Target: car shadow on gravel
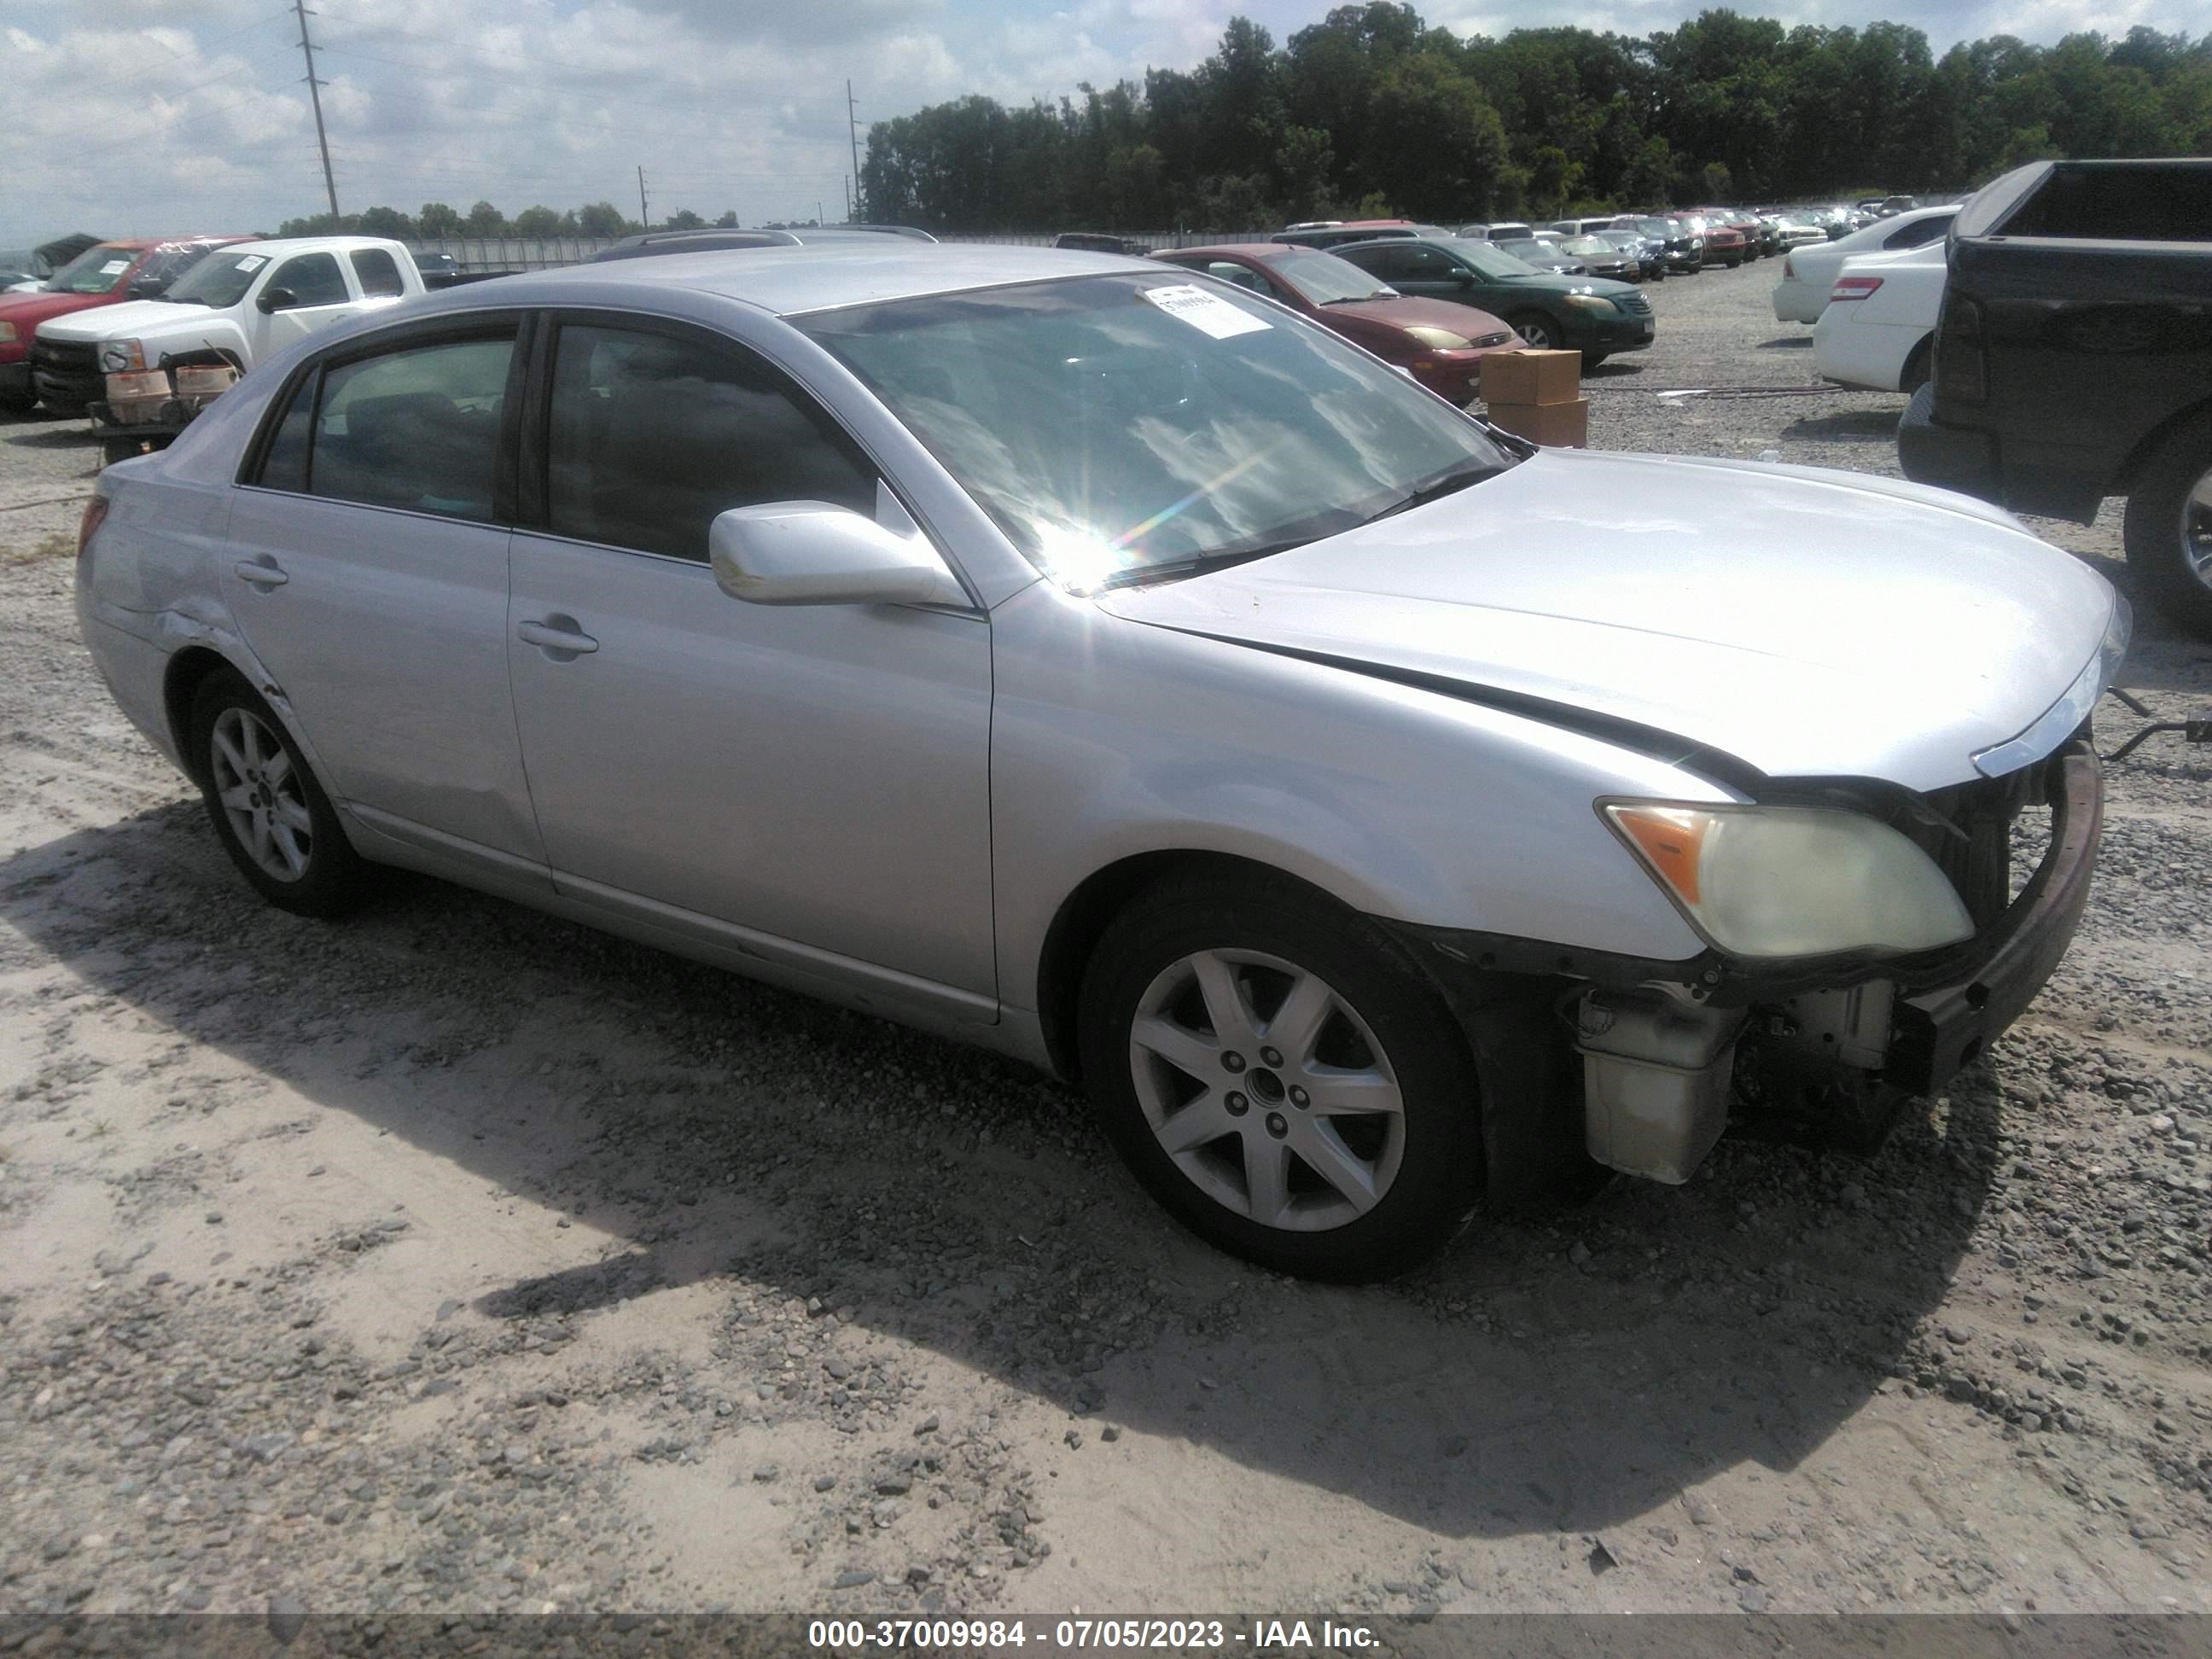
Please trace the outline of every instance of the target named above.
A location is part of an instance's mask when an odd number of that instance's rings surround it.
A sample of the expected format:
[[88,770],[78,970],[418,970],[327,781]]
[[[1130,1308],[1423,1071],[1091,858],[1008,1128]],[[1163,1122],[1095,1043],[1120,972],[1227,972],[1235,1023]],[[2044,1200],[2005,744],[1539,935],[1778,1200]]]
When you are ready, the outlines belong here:
[[1758,343],[1756,349],[1808,349],[1814,343],[1810,334],[1781,337]]
[[[1188,1444],[1454,1536],[1618,1528],[1745,1462],[1796,1470],[1892,1375],[1913,1372],[1916,1332],[1942,1299],[1990,1184],[2000,1090],[1988,1072],[1969,1077],[1942,1113],[1916,1111],[1871,1163],[1729,1141],[1685,1188],[1619,1182],[1571,1210],[1480,1218],[1434,1263],[1392,1285],[1311,1286],[1243,1267],[1182,1236],[1119,1170],[1073,1094],[1006,1063],[430,881],[403,878],[366,914],[335,928],[266,910],[234,878],[191,803],[64,834],[0,860],[0,918],[101,996],[542,1208],[544,1268],[471,1293],[492,1318],[588,1324],[597,1310],[688,1284],[727,1292],[715,1350],[731,1393],[768,1374],[791,1376],[771,1410],[827,1415],[850,1408],[859,1385],[787,1359],[794,1337],[761,1310],[797,1306],[927,1348],[1065,1412],[1076,1444],[1103,1426]],[[1176,1540],[1177,1504],[1140,1501],[1122,1513]],[[708,1413],[684,1430],[702,1446],[729,1427]],[[431,1240],[457,1259],[474,1246]]]
[[1897,409],[1859,409],[1798,419],[1784,428],[1781,435],[1784,441],[1800,442],[1895,443],[1899,412]]
[[76,423],[59,425],[48,422],[25,422],[13,428],[0,428],[0,443],[15,447],[38,450],[75,449],[97,451],[100,441],[89,428]]

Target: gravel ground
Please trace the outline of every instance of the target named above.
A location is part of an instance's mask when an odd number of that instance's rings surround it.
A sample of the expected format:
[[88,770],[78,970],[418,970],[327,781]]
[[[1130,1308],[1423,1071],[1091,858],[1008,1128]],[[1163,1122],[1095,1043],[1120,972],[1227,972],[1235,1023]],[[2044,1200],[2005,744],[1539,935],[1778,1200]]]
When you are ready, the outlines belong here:
[[[402,880],[364,917],[329,927],[262,908],[230,872],[185,789],[116,714],[74,635],[68,550],[96,453],[76,422],[0,420],[0,1611],[768,1609],[1121,1610],[2212,1610],[2212,1336],[2207,1292],[2210,767],[2166,739],[2115,771],[2103,873],[2081,938],[2048,990],[1989,1060],[1866,1160],[1731,1140],[1686,1188],[1615,1183],[1571,1211],[1478,1222],[1431,1267],[1378,1289],[1321,1289],[1260,1274],[1188,1242],[1123,1177],[1075,1099],[1011,1066],[426,881]],[[1657,288],[1660,344],[1590,379],[1594,443],[1893,471],[1897,398],[1813,390],[1808,330],[1770,322],[1771,262]],[[2212,655],[2145,614],[2127,681],[2168,717],[2212,702]],[[2044,531],[2124,583],[2116,516]]]

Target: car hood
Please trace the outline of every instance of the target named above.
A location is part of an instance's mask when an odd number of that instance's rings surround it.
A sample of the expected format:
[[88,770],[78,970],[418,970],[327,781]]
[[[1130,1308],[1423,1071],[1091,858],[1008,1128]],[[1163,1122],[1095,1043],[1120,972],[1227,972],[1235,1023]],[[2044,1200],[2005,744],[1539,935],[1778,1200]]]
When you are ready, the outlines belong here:
[[1472,489],[1289,551],[1179,581],[1104,592],[1097,603],[1123,618],[1419,680],[1565,725],[1679,738],[1770,777],[1871,777],[1921,791],[1972,780],[1974,755],[2021,734],[2073,691],[2104,644],[2116,602],[2105,580],[1992,507],[1932,488],[1807,467],[1547,450]]
[[0,295],[0,320],[9,322],[27,335],[27,327],[71,313],[95,307],[111,308],[114,303],[108,296],[63,294],[48,291]]
[[43,331],[51,338],[87,341],[173,335],[205,325],[208,319],[228,315],[204,306],[143,299],[104,307],[99,315],[58,322]]
[[1346,313],[1383,322],[1401,329],[1417,326],[1439,328],[1474,338],[1493,332],[1511,332],[1507,325],[1480,307],[1464,303],[1401,295],[1322,308],[1321,316]]

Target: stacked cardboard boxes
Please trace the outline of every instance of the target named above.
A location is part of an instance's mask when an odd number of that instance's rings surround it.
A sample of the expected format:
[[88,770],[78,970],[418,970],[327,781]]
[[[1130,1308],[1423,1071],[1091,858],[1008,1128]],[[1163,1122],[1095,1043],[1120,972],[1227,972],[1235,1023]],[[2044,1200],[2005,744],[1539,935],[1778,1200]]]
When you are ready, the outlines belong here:
[[1480,390],[1486,417],[1498,426],[1540,445],[1582,447],[1587,445],[1588,400],[1579,392],[1581,355],[1577,351],[1523,349],[1508,352],[1493,351],[1482,359]]

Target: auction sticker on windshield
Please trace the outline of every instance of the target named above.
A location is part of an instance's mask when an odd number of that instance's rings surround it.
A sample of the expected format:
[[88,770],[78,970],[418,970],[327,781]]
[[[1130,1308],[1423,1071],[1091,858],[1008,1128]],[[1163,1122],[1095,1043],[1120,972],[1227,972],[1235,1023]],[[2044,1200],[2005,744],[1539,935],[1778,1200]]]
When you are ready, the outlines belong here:
[[266,263],[266,256],[253,255],[239,259],[236,268],[241,274],[252,272]]
[[1244,313],[1194,285],[1180,284],[1143,291],[1145,298],[1165,312],[1216,338],[1224,338],[1270,328],[1268,322]]

